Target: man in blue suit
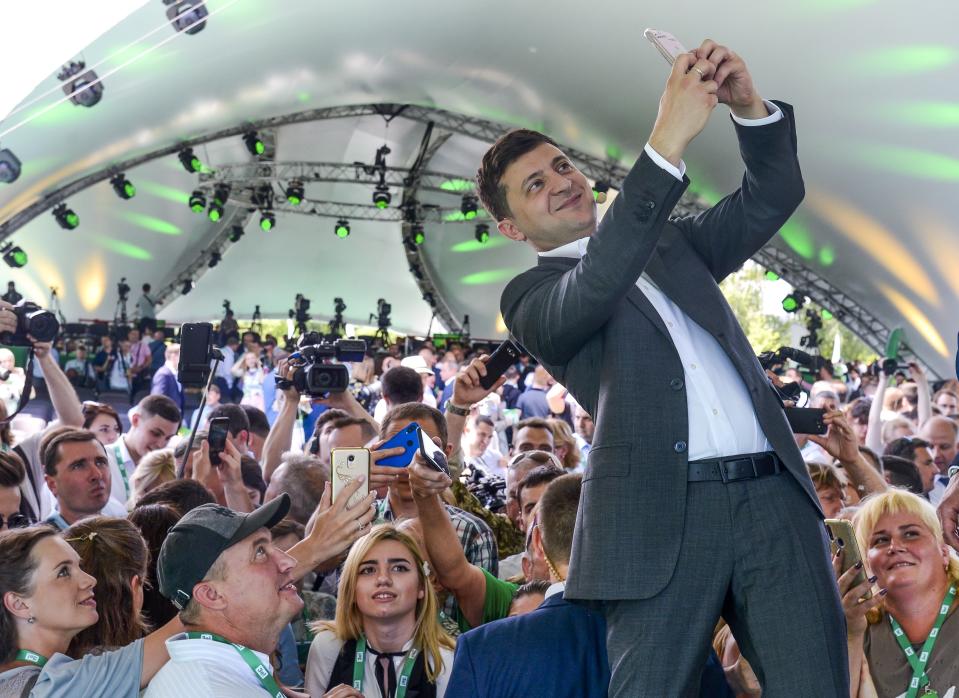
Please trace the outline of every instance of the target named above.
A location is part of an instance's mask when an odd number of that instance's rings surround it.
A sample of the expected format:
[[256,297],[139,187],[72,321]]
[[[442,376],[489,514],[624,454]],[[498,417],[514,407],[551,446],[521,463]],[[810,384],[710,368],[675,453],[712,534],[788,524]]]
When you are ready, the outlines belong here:
[[153,376],[151,388],[151,395],[164,395],[170,398],[177,406],[182,414],[184,410],[184,400],[181,386],[177,378],[177,369],[179,361],[180,351],[180,344],[170,344],[165,351],[165,363]]
[[[488,623],[466,633],[459,638],[446,698],[537,698],[573,698],[606,696],[610,677],[606,647],[606,625],[603,613],[563,599],[576,516],[582,485],[581,474],[570,474],[558,478],[549,484],[539,503],[538,514],[531,533],[533,555],[546,560],[551,582],[544,602],[533,612]],[[704,698],[733,698],[716,657],[711,655],[703,672],[699,694]]]

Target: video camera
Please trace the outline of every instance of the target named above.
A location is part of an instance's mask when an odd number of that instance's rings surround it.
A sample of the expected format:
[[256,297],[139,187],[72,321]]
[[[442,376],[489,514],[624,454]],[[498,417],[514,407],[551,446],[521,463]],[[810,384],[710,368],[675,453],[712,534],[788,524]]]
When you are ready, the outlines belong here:
[[777,367],[782,367],[788,359],[804,367],[810,371],[817,374],[820,369],[825,368],[832,370],[831,362],[821,356],[813,355],[801,350],[784,346],[774,351],[764,352],[758,355],[759,362],[764,370],[771,370],[775,372]]
[[299,350],[290,355],[291,362],[295,369],[291,380],[277,379],[277,387],[283,390],[293,386],[299,393],[314,397],[323,397],[330,393],[345,392],[349,386],[350,376],[347,367],[340,362],[362,362],[366,352],[366,344],[365,340],[341,339],[331,342],[315,331],[303,334],[298,343]]
[[312,302],[301,294],[296,294],[295,299],[295,306],[294,308],[296,321],[304,323],[311,319],[311,317],[308,313]]
[[[56,337],[59,331],[60,325],[54,313],[43,309],[38,305],[30,301],[22,300],[12,308],[17,317],[17,329],[13,332],[6,332],[0,333],[0,343],[10,346],[32,346],[34,342],[52,342]],[[33,337],[32,341],[28,336]]]
[[126,277],[121,277],[120,281],[117,285],[117,289],[118,295],[121,301],[126,300],[132,288],[126,283]]

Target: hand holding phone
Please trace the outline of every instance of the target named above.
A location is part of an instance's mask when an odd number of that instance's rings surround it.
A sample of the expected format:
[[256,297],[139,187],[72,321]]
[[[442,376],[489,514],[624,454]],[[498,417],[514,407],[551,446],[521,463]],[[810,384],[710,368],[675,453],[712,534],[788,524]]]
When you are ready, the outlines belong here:
[[417,433],[420,427],[416,422],[412,422],[376,448],[377,451],[398,448],[403,448],[403,453],[378,460],[377,465],[395,467],[407,467],[411,462],[419,446]]
[[520,352],[517,346],[511,340],[506,340],[496,349],[485,364],[486,374],[480,377],[479,382],[482,387],[487,390],[492,389],[496,382],[506,371],[510,366],[515,364],[519,360]]
[[220,453],[222,453],[226,446],[229,433],[229,418],[225,417],[214,418],[209,421],[208,430],[209,455],[211,464],[218,467],[221,464]]
[[357,491],[348,499],[347,506],[352,507],[369,494],[369,483],[370,451],[365,448],[334,448],[331,453],[332,502],[336,502],[338,496],[345,486],[354,481],[362,474],[364,481]]
[[434,443],[430,437],[421,429],[418,430],[419,447],[419,451],[427,465],[449,477],[450,473],[448,462],[444,451]]
[[[841,548],[843,552],[840,571],[840,576],[863,561],[854,530],[850,522],[842,519],[828,519],[824,521],[831,539],[831,547],[834,554]],[[853,581],[852,586],[856,586],[865,583],[867,579],[864,565],[860,565],[859,570]],[[873,594],[870,589],[862,598],[867,600],[872,598]]]
[[644,36],[653,44],[671,66],[680,54],[689,52],[671,33],[647,28],[644,32]]
[[803,408],[789,407],[784,410],[790,427],[795,434],[810,434],[819,435],[826,434],[828,427],[824,420],[826,410],[817,408]]

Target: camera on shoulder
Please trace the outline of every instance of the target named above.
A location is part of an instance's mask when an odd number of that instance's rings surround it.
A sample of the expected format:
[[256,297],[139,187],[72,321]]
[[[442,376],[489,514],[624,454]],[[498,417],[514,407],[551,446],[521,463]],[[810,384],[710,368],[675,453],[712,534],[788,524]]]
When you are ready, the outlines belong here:
[[299,393],[314,397],[323,397],[330,393],[345,392],[350,385],[350,375],[348,369],[342,362],[362,362],[365,356],[366,344],[365,340],[349,339],[340,339],[329,341],[317,332],[308,332],[301,337],[298,343],[299,349],[290,356],[294,371],[289,381],[277,380],[277,386],[283,390],[293,386]]

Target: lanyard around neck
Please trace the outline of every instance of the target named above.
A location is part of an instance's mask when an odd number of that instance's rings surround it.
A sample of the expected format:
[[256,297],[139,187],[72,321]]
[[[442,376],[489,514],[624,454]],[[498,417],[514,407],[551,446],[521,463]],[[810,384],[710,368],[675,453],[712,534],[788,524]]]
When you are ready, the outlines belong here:
[[116,462],[121,475],[127,500],[130,500],[130,490],[129,479],[125,463],[125,461],[122,456],[122,451],[118,445],[114,447]]
[[189,639],[198,639],[209,640],[232,646],[240,655],[255,674],[263,688],[274,698],[284,698],[284,695],[273,677],[271,672],[259,659],[254,652],[245,646],[233,643],[216,634],[199,632],[187,632],[185,636]]
[[913,675],[905,698],[915,698],[919,690],[930,683],[925,671],[933,648],[936,642],[940,630],[956,595],[956,586],[951,584],[942,602],[936,622],[923,645],[918,656],[916,654],[900,624],[890,614],[889,618],[895,638],[903,651],[913,671]]
[[47,658],[35,652],[28,650],[18,650],[16,657],[16,661],[22,661],[27,662],[41,668],[48,662]]
[[[353,678],[353,688],[362,693],[365,670],[366,652],[367,644],[365,635],[361,635],[357,642]],[[397,681],[397,686],[393,698],[405,698],[409,681],[419,650],[414,647],[409,652]],[[382,698],[390,698],[388,695]]]

